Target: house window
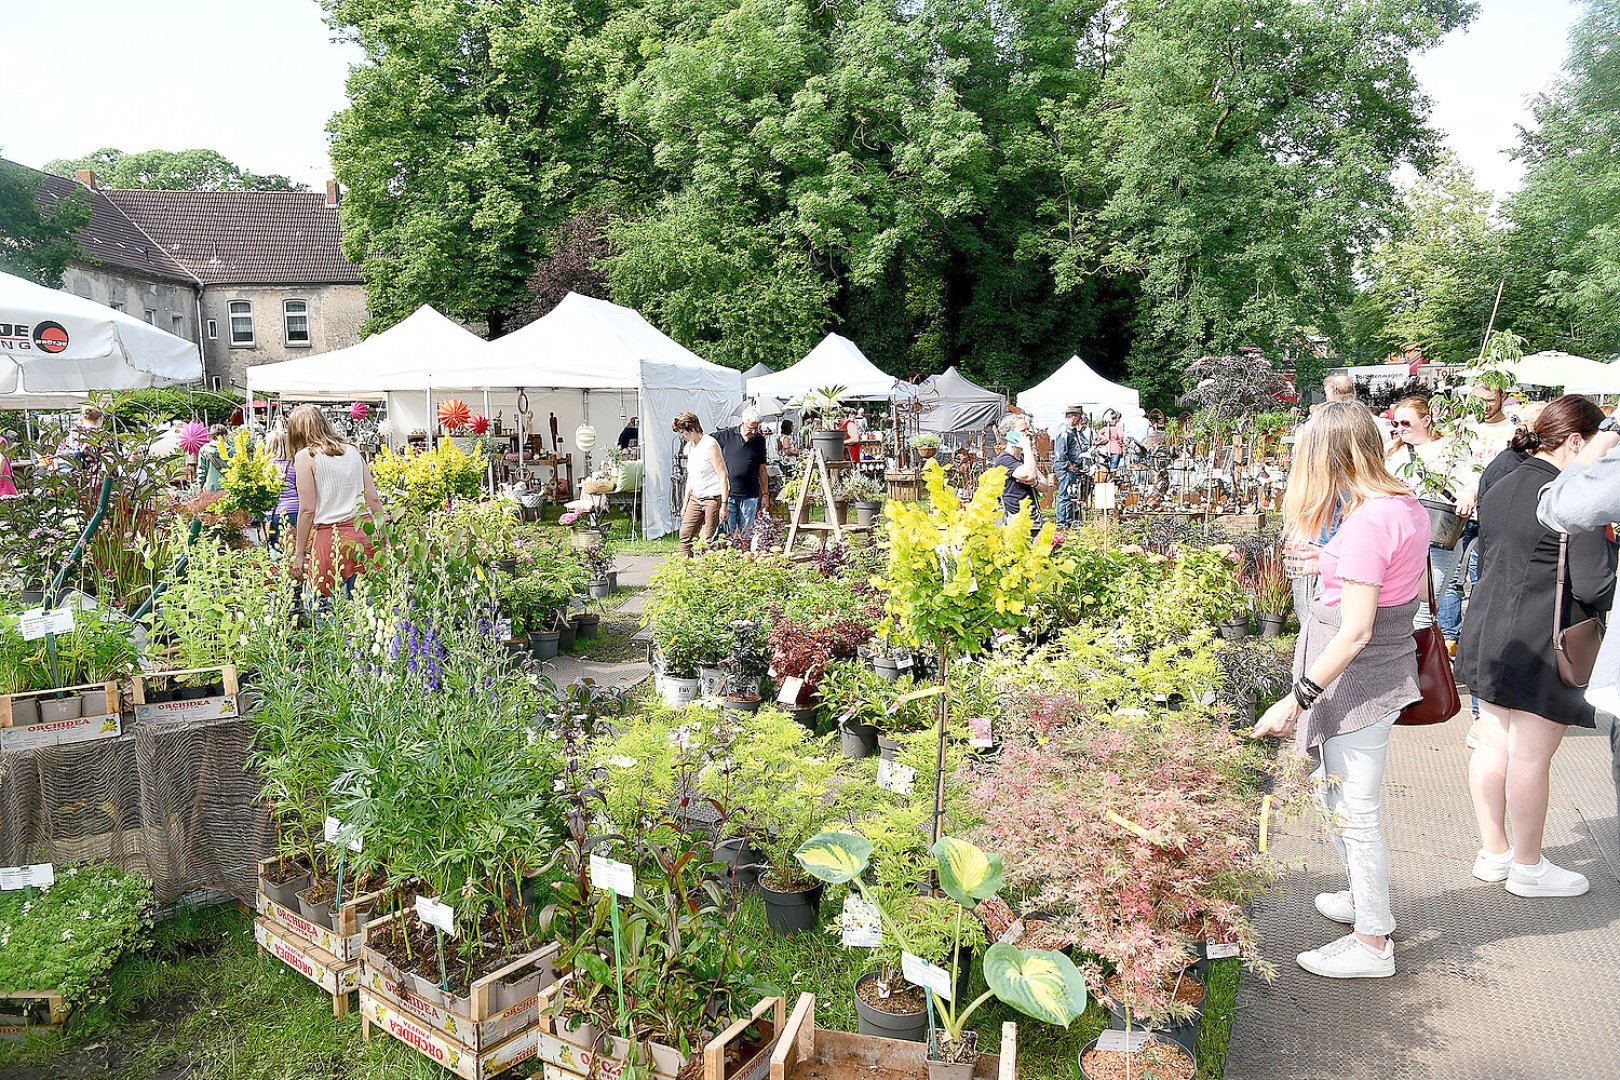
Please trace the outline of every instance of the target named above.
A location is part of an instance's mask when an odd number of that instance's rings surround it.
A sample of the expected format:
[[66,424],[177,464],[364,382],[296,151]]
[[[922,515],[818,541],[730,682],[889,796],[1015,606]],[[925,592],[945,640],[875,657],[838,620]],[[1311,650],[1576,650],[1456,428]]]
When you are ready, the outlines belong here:
[[170,317],[171,325],[171,333],[179,337],[185,337],[184,319],[183,315],[171,313]]
[[235,300],[229,302],[230,326],[230,342],[233,347],[252,347],[255,343],[254,329],[251,302],[244,300]]
[[156,313],[156,309],[144,308],[143,313],[144,320],[148,323],[155,326]]
[[307,346],[311,344],[306,301],[299,299],[284,300],[284,343],[289,346]]
[[218,336],[218,329],[217,320],[211,319],[206,321],[207,335],[210,340],[216,340]]
[[109,305],[113,310],[121,312],[125,311],[125,303],[114,301],[109,303]]

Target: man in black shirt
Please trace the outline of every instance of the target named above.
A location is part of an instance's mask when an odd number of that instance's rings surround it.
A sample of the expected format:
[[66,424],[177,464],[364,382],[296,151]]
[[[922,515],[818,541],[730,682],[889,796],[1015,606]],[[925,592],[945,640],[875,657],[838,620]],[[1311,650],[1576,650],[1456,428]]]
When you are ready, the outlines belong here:
[[744,412],[739,426],[715,431],[713,436],[720,446],[728,474],[730,493],[726,513],[725,529],[728,534],[747,533],[752,527],[757,513],[762,509],[769,511],[769,491],[766,465],[767,447],[762,435],[759,416],[752,409]]
[[617,441],[620,450],[627,450],[634,444],[638,444],[639,436],[638,417],[632,416],[626,426],[622,429]]

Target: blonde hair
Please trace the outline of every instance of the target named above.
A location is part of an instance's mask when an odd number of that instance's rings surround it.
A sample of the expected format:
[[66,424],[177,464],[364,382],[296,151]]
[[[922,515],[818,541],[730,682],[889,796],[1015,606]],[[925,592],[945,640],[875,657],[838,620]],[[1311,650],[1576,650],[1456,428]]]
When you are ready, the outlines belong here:
[[293,409],[287,420],[288,455],[294,457],[305,448],[327,456],[341,456],[348,445],[338,434],[324,414],[315,405],[305,404]]
[[1410,490],[1388,471],[1383,458],[1382,436],[1370,413],[1356,402],[1333,402],[1325,404],[1299,432],[1283,505],[1284,524],[1291,535],[1314,541],[1339,513],[1350,514],[1369,497],[1410,495]]
[[290,456],[288,449],[288,434],[284,428],[278,426],[269,432],[266,442],[267,455],[274,460],[287,460]]
[[[1431,416],[1429,399],[1424,396],[1411,396],[1398,401],[1391,407],[1390,415],[1403,408],[1411,409],[1421,417],[1426,419]],[[1385,459],[1391,459],[1408,446],[1402,438],[1396,437],[1384,453]]]

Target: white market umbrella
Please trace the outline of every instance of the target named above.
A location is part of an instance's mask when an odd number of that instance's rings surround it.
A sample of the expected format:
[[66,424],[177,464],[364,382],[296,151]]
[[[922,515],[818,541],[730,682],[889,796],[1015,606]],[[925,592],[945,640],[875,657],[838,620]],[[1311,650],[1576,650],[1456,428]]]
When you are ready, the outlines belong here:
[[82,394],[91,392],[162,387],[201,380],[203,371],[199,346],[132,316],[79,296],[39,285],[20,277],[0,272],[0,407],[10,398],[44,394]]

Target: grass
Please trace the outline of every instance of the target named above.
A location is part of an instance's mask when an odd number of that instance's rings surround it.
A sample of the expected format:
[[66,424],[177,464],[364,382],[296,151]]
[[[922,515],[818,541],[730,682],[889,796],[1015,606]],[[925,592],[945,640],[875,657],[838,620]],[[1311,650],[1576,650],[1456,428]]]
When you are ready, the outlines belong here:
[[[45,1036],[17,1046],[0,1043],[0,1076],[46,1080],[394,1080],[443,1080],[447,1074],[387,1035],[362,1043],[359,1014],[334,1019],[328,997],[273,959],[256,953],[250,916],[231,906],[184,914],[156,928],[152,950],[120,961],[111,973],[108,1000],[79,1016],[65,1037]],[[788,941],[766,927],[762,902],[753,896],[740,907],[737,923],[742,940],[752,943],[758,974],[794,1002],[802,991],[815,994],[818,1026],[854,1031],[853,985],[869,966],[861,950],[844,950],[825,928]],[[1073,1080],[1078,1051],[1108,1025],[1108,1016],[1095,1001],[1068,1031],[1034,1023],[992,999],[972,1020],[986,1051],[997,1051],[1003,1019],[1020,1021],[1019,1076],[1024,1080]],[[1222,1072],[1238,976],[1236,961],[1219,961],[1212,968],[1198,1050],[1198,1080],[1218,1080]],[[973,972],[971,995],[985,990],[981,972]],[[509,1075],[523,1076],[533,1065],[520,1066]]]

